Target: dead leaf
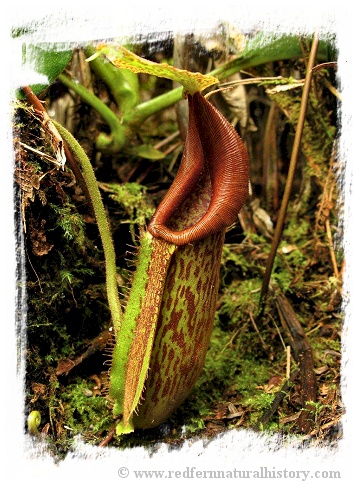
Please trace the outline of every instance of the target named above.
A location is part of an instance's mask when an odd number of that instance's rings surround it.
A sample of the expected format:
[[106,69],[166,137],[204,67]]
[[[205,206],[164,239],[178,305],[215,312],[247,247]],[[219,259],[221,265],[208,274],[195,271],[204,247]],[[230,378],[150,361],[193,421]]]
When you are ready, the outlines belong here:
[[27,162],[27,153],[16,143],[18,139],[15,139],[15,155],[16,159],[15,180],[21,190],[21,212],[24,228],[24,232],[26,232],[26,227],[25,212],[30,202],[33,202],[35,197],[35,190],[38,190],[40,186],[40,178],[33,165]]
[[48,242],[46,237],[45,230],[46,221],[43,218],[40,223],[40,228],[36,227],[37,223],[33,218],[29,234],[32,245],[32,252],[37,256],[43,256],[48,254],[54,246],[54,244]]

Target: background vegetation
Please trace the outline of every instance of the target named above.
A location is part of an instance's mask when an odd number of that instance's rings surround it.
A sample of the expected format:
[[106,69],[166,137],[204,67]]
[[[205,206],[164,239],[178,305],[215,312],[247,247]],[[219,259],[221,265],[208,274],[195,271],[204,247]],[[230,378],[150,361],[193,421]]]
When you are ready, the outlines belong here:
[[[338,131],[337,115],[340,98],[336,84],[336,39],[323,39],[319,51],[292,193],[263,312],[259,312],[260,291],[287,176],[310,49],[310,39],[262,37],[248,39],[223,27],[208,42],[193,35],[157,43],[136,40],[129,48],[141,56],[194,71],[217,73],[223,82],[238,81],[232,90],[213,94],[210,99],[236,126],[247,146],[251,163],[251,194],[235,225],[227,233],[221,269],[221,285],[215,328],[203,373],[190,397],[166,424],[155,430],[137,432],[120,440],[111,436],[114,423],[106,390],[111,326],[105,288],[105,263],[100,239],[90,203],[75,167],[68,162],[62,171],[55,162],[57,148],[35,109],[20,95],[14,111],[14,149],[16,157],[15,196],[19,234],[24,234],[23,258],[27,279],[26,412],[37,410],[41,415],[40,434],[56,456],[66,455],[78,433],[89,443],[124,447],[163,440],[176,444],[188,436],[212,436],[228,428],[245,427],[301,437],[305,441],[336,440],[341,433],[339,421],[343,412],[340,393],[342,255],[337,182],[339,171],[336,150]],[[81,144],[92,162],[108,216],[117,256],[117,279],[121,294],[126,295],[139,238],[139,227],[145,226],[173,179],[181,157],[186,126],[186,103],[180,101],[182,92],[167,80],[117,69],[100,58],[90,63],[84,62],[94,47],[85,46],[55,60],[54,65],[63,64],[64,71],[55,68],[51,85],[37,90],[49,115],[69,130]],[[299,419],[307,409],[307,427]]]

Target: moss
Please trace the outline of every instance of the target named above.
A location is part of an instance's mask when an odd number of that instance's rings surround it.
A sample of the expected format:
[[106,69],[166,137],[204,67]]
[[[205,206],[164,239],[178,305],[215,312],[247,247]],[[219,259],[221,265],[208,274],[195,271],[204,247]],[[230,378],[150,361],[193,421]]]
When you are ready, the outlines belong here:
[[155,209],[147,197],[146,187],[133,182],[131,183],[118,184],[112,183],[101,184],[102,188],[110,193],[110,197],[121,206],[122,206],[129,218],[128,221],[131,224],[136,224],[140,226],[144,226],[147,220],[151,218],[155,210]]
[[[306,171],[309,171],[309,175],[315,176],[320,180],[326,180],[327,174],[327,161],[329,160],[333,146],[336,133],[336,127],[332,124],[331,113],[327,112],[325,105],[320,103],[312,92],[310,95],[308,111],[303,130],[302,141],[302,149],[307,161]],[[282,91],[275,93],[269,93],[270,98],[276,102],[286,115],[291,125],[295,128],[298,122],[300,110],[301,98],[298,93],[287,91]]]
[[224,267],[229,266],[232,264],[239,268],[243,273],[244,274],[248,271],[249,267],[244,255],[236,252],[228,245],[224,245],[223,249],[222,260],[221,265]]
[[130,183],[122,183],[124,184],[110,183],[100,184],[101,188],[109,193],[109,197],[121,207],[122,217],[120,224],[129,224],[129,230],[135,244],[138,244],[135,237],[135,227],[144,227],[151,218],[155,210],[147,195],[146,187],[143,186],[134,182]]
[[86,441],[96,443],[100,438],[104,438],[105,434],[114,426],[112,415],[107,398],[103,396],[94,396],[92,391],[93,383],[85,379],[78,378],[61,390],[61,399],[63,406],[63,427],[68,430],[71,436],[81,435]]
[[84,250],[85,246],[85,225],[83,221],[82,217],[77,211],[75,207],[71,202],[67,201],[65,205],[60,207],[56,204],[50,203],[49,204],[50,209],[57,215],[57,227],[61,228],[63,232],[63,237],[69,242],[73,242],[78,245],[80,250]]

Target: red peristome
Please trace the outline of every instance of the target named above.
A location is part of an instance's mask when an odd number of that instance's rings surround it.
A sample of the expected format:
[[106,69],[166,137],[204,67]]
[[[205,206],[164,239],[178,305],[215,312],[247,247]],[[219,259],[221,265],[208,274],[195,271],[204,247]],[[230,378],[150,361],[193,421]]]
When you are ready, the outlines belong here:
[[[189,120],[187,138],[180,168],[173,183],[149,224],[148,229],[153,236],[161,238],[173,244],[180,245],[194,242],[225,229],[234,222],[248,195],[249,181],[249,162],[247,152],[243,143],[233,126],[226,119],[213,105],[198,92],[193,95],[188,95],[189,111]],[[169,226],[169,220],[193,192],[201,179],[207,176],[210,180],[211,188],[211,198],[207,202],[204,214],[200,215],[199,219],[186,228],[178,229]]]

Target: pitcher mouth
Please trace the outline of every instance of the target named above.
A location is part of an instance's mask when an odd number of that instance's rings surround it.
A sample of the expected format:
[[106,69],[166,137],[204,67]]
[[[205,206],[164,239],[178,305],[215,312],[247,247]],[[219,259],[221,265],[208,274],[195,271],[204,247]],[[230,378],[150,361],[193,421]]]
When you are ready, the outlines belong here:
[[[247,152],[242,141],[234,128],[217,109],[198,92],[188,96],[189,112],[189,118],[186,142],[181,164],[175,179],[162,202],[155,213],[148,227],[148,231],[154,236],[165,240],[178,246],[194,242],[225,229],[235,222],[236,218],[248,195],[249,181],[249,162]],[[200,207],[191,210],[187,204],[182,215],[177,216],[186,200],[193,196],[196,191],[200,192]],[[180,222],[176,226],[175,218]]]

